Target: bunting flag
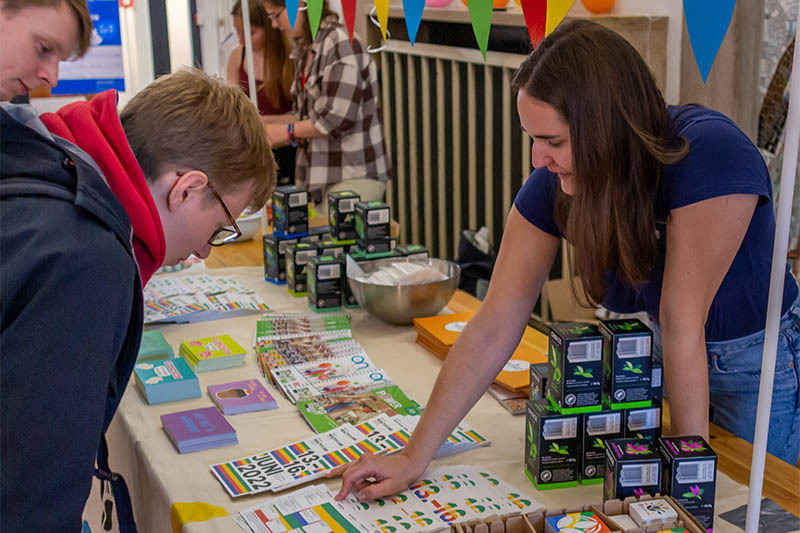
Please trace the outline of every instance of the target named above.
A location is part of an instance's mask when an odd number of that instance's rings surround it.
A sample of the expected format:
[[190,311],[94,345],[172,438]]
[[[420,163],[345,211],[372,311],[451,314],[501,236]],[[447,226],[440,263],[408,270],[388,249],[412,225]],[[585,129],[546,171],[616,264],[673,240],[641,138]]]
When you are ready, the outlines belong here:
[[405,15],[405,20],[410,43],[414,45],[417,32],[420,24],[425,3],[425,0],[403,0],[403,7]]
[[323,4],[324,0],[307,0],[307,7],[308,5],[307,14],[308,20],[312,37],[312,41],[314,39],[318,30],[321,19]]
[[341,0],[342,8],[344,19],[345,24],[347,28],[351,43],[353,40],[353,36],[356,12],[356,0]]
[[575,0],[547,0],[546,15],[546,21],[545,36],[549,35],[553,31],[554,31],[566,15],[572,6]]
[[525,21],[533,48],[537,48],[541,41],[545,35],[547,7],[547,0],[520,0],[520,6],[522,9]]
[[290,23],[291,28],[294,30],[297,15],[299,8],[299,0],[285,0],[285,6],[287,13],[288,19]]
[[493,5],[493,0],[470,0],[467,4],[472,26],[475,37],[485,61],[491,24]]
[[730,24],[736,0],[684,0],[683,4],[688,34],[697,65],[704,83],[706,82],[712,66]]
[[375,4],[377,18],[379,22],[382,36],[383,40],[386,41],[386,34],[388,23],[388,18],[389,0],[374,0],[374,6]]

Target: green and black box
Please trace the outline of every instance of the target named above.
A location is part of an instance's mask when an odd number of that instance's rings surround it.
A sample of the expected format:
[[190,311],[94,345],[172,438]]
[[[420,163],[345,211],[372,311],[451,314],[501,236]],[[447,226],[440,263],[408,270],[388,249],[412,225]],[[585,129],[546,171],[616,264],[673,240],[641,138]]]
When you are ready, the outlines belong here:
[[293,186],[282,186],[276,188],[273,193],[273,204],[272,208],[273,226],[273,232],[289,235],[300,233],[307,233],[309,229],[308,220],[308,194],[306,189]]
[[700,436],[682,436],[678,437],[659,438],[659,445],[663,464],[662,487],[661,494],[671,496],[708,531],[713,531],[717,470],[717,456],[708,443]]
[[549,366],[547,389],[549,399],[560,412],[565,414],[602,411],[602,369],[603,337],[596,325],[585,323],[567,323],[565,324],[554,324],[550,326],[548,357]]
[[332,311],[341,309],[343,293],[344,265],[342,257],[327,254],[312,257],[306,267],[308,306],[315,311]]
[[428,258],[429,256],[428,249],[421,244],[409,244],[407,245],[398,245],[396,248],[397,251],[404,256],[410,257],[423,258]]
[[661,437],[662,431],[662,411],[660,406],[653,406],[645,408],[633,408],[624,410],[624,427],[623,432],[625,438],[634,438],[642,440],[649,440],[654,441]]
[[652,441],[633,439],[610,439],[605,441],[605,451],[606,457],[603,498],[604,502],[608,500],[623,500],[629,496],[639,497],[644,494],[649,494],[653,496],[660,493],[661,487],[661,459],[657,443]]
[[624,435],[622,431],[623,415],[622,411],[616,410],[607,410],[595,413],[584,413],[580,415],[582,448],[579,459],[579,483],[586,485],[603,483],[606,459],[605,454],[605,444],[607,440],[620,438]]
[[328,215],[330,231],[333,238],[337,240],[350,240],[356,238],[355,206],[360,200],[360,196],[356,193],[352,191],[336,191],[328,193]]
[[286,281],[286,251],[288,246],[298,243],[298,238],[286,238],[280,235],[272,234],[267,234],[262,237],[263,254],[264,264],[264,273],[265,279],[274,283],[282,283]]
[[535,363],[530,365],[530,384],[529,399],[546,399],[547,395],[547,380],[549,364],[547,363]]
[[368,253],[389,252],[392,248],[390,244],[390,205],[378,201],[356,202],[355,209],[356,239],[359,247]]
[[297,243],[287,247],[286,258],[286,274],[287,288],[290,293],[295,296],[302,296],[306,294],[307,286],[307,280],[305,268],[312,258],[318,256],[318,249],[315,243]]
[[575,414],[567,415],[558,413],[547,400],[526,400],[525,459],[525,473],[538,490],[572,487],[578,485],[578,458],[580,451],[579,426],[579,415]]
[[603,355],[603,400],[607,407],[614,409],[649,407],[651,403],[652,339],[652,331],[638,319],[604,320],[599,327],[605,340]]

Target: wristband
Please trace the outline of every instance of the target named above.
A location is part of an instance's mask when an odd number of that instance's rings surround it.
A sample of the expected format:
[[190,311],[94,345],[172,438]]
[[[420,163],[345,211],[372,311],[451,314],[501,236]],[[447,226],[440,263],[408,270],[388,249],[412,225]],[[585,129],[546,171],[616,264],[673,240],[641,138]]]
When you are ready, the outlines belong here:
[[296,147],[298,143],[297,144],[297,139],[295,135],[294,128],[294,123],[287,123],[286,126],[286,130],[289,138],[290,144],[292,147]]

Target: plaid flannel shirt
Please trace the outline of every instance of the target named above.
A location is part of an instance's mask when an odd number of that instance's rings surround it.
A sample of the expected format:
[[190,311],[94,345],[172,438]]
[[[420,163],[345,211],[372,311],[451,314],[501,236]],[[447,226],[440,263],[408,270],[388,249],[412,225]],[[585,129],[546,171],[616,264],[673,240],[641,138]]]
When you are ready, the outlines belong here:
[[[353,178],[368,178],[384,181],[390,178],[390,162],[387,156],[379,113],[379,95],[376,64],[356,35],[351,43],[346,29],[331,16],[321,21],[314,43],[297,46],[292,52],[296,67],[292,89],[294,110],[300,120],[309,119],[322,136],[309,138],[297,148],[296,185],[308,187],[309,191],[321,191],[325,186]],[[309,45],[311,49],[311,66],[304,86],[302,79]]]

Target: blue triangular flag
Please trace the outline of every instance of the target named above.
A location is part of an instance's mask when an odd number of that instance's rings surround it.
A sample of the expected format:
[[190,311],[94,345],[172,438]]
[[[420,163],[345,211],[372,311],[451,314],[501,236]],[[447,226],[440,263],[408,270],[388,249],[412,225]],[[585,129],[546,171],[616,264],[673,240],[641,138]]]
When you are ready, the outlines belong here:
[[415,41],[416,36],[421,20],[423,11],[425,4],[425,0],[403,0],[403,6],[405,17],[406,25],[410,43],[413,45]]
[[291,28],[294,30],[297,15],[299,7],[299,0],[285,0],[285,6],[287,13],[288,19],[290,23]]
[[706,82],[711,68],[729,27],[735,5],[736,0],[684,0],[683,4],[687,28],[695,59],[704,82]]

